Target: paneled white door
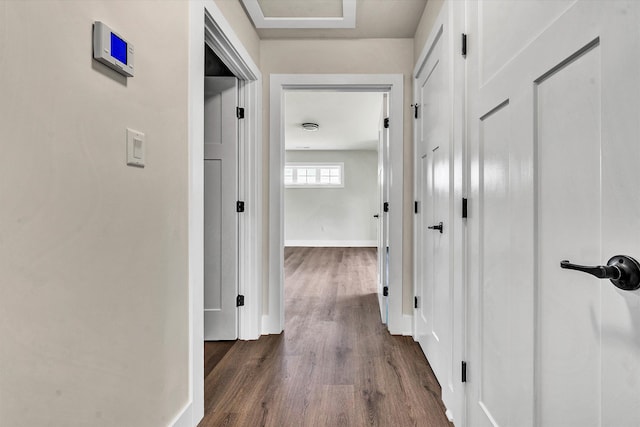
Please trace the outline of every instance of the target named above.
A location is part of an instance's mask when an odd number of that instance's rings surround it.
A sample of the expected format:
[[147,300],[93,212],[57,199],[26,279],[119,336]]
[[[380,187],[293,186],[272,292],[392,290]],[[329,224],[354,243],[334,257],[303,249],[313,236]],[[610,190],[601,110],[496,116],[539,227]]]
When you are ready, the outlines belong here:
[[236,108],[238,104],[238,85],[236,77],[205,77],[204,164],[205,187],[204,226],[204,340],[232,340],[238,338],[238,316],[235,298],[238,294],[238,221],[236,213],[238,164],[238,127],[236,115]]
[[450,35],[449,22],[444,18],[436,28],[428,50],[428,54],[417,75],[415,92],[418,111],[416,126],[415,156],[416,160],[416,200],[418,204],[418,212],[416,216],[415,293],[417,300],[417,307],[414,312],[414,338],[418,341],[442,388],[442,398],[451,415],[454,405],[454,387],[458,385],[454,373],[453,346],[454,333],[453,328],[454,305],[453,298],[453,278],[450,266],[453,219],[452,198],[452,171],[451,164],[453,143],[452,124],[452,93],[450,85],[452,81],[449,39]]
[[383,95],[383,104],[379,129],[378,158],[378,191],[379,197],[378,202],[378,245],[377,249],[378,257],[378,296],[382,322],[388,325],[388,297],[384,295],[384,288],[388,289],[389,281],[389,217],[384,208],[385,204],[389,199],[389,184],[388,180],[389,154],[389,135],[388,128],[383,127],[385,118],[389,117],[388,98],[388,93]]
[[375,216],[377,223],[377,252],[378,268],[377,272],[378,290],[378,296],[381,319],[383,323],[387,324],[387,300],[383,294],[383,290],[387,282],[386,255],[386,241],[384,233],[383,209],[383,205],[385,198],[384,186],[385,182],[383,161],[384,149],[383,131],[380,129],[379,136],[378,165],[378,212]]
[[578,264],[603,265],[614,255],[624,254],[640,259],[640,198],[638,170],[640,152],[640,1],[498,1],[476,0],[468,1],[469,45],[468,58],[470,179],[471,191],[469,225],[468,426],[631,427],[640,425],[640,292],[619,290],[610,282],[580,272],[560,269],[560,262],[566,259]]

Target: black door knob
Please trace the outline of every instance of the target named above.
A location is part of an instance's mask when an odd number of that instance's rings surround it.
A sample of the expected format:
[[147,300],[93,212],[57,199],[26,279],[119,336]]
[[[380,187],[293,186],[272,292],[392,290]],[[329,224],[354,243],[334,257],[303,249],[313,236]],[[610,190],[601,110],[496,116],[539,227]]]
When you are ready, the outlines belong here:
[[575,270],[587,273],[602,279],[609,279],[617,287],[623,290],[635,290],[640,289],[640,264],[634,258],[623,255],[617,255],[609,259],[606,266],[586,266],[574,264],[567,260],[563,260],[560,264],[561,268]]
[[428,229],[437,230],[442,234],[443,232],[443,222],[439,222],[439,224],[433,226],[429,226],[427,227]]

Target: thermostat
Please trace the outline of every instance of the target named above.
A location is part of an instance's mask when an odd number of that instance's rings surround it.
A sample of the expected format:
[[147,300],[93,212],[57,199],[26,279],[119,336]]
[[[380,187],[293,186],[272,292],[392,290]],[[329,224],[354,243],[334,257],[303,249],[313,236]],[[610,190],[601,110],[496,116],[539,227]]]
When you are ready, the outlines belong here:
[[93,27],[93,58],[118,72],[128,77],[134,77],[134,49],[132,45],[102,22],[96,20]]

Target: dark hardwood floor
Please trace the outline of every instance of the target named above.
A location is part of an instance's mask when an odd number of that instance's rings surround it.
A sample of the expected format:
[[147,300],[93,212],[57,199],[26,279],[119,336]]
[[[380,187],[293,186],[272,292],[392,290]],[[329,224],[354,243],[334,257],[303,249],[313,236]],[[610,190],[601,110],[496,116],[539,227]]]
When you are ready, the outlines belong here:
[[[381,322],[376,293],[376,250],[372,248],[286,248],[285,253],[285,320],[285,332],[279,335],[264,336],[256,341],[240,341],[223,350],[213,343],[205,346],[205,372],[209,372],[205,380],[205,416],[200,427],[241,426],[305,427],[310,426],[395,426],[450,426],[440,399],[440,388],[419,346],[409,337],[391,336]],[[222,359],[210,356],[210,352],[223,353]]]
[[209,374],[222,359],[226,354],[232,347],[237,341],[210,341],[204,343],[204,374],[206,379]]

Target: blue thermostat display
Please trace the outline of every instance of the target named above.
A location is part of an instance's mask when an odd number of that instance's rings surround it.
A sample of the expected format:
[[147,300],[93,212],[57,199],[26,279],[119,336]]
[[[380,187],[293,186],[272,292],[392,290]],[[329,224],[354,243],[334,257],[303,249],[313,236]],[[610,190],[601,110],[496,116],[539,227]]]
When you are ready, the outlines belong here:
[[93,28],[93,58],[118,72],[128,77],[134,76],[134,49],[132,45],[121,36],[100,21],[95,21]]
[[127,43],[115,34],[115,33],[111,32],[111,56],[118,60],[126,65],[127,63]]

